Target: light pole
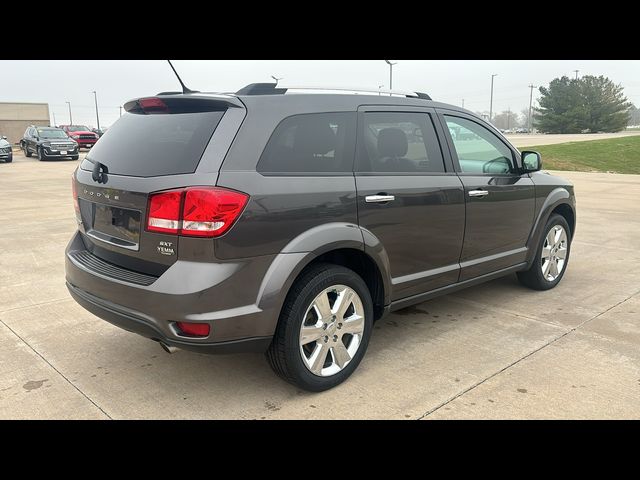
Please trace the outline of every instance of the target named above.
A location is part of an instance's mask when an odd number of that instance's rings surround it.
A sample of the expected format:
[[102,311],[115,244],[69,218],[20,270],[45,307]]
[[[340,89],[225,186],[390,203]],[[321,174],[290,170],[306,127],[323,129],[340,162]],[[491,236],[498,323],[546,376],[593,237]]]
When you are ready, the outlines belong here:
[[530,96],[529,115],[529,133],[531,134],[533,133],[532,120],[532,97],[533,89],[537,87],[532,84],[529,85],[530,91]]
[[119,106],[119,115],[121,118],[122,114],[122,106]]
[[[393,87],[392,81],[392,77],[393,65],[395,65],[398,63],[396,62],[392,62],[388,60],[385,60],[385,62],[389,65],[390,71],[390,86],[389,88],[390,92],[392,91]],[[390,95],[391,97],[391,92]]]
[[385,87],[383,86],[385,85],[379,85],[378,87],[379,93],[379,97],[381,94],[381,88]]
[[493,95],[494,81],[494,77],[498,75],[496,74],[492,74],[491,77],[491,89],[490,104],[489,123],[492,123],[492,111]]
[[275,80],[276,84],[277,87],[279,80],[281,80],[285,77],[282,77],[278,78],[272,75],[271,78]]
[[577,81],[578,77],[579,70],[575,70],[572,72],[575,72],[576,76],[575,78]]
[[100,130],[100,126],[98,110],[97,98],[97,94],[96,91],[93,91],[95,104],[96,112],[97,126],[97,130]]
[[64,102],[68,104],[69,114],[69,119],[70,117],[69,124],[72,125],[73,125],[72,118],[71,105],[69,101],[66,101]]

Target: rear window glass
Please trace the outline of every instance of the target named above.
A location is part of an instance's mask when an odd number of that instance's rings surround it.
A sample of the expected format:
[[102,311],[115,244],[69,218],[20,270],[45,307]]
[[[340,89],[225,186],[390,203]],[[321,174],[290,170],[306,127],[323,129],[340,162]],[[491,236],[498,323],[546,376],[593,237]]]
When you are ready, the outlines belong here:
[[94,164],[88,160],[97,161],[107,166],[110,174],[146,177],[192,173],[194,172],[211,137],[225,111],[208,111],[210,112],[175,114],[159,114],[149,115],[128,113],[115,122],[93,147],[81,165],[83,170],[91,170]]
[[352,172],[354,150],[355,146],[355,129],[356,117],[355,112],[342,112],[338,113],[304,114],[289,117],[282,121],[276,128],[262,154],[257,166],[258,173],[269,174],[343,174]]

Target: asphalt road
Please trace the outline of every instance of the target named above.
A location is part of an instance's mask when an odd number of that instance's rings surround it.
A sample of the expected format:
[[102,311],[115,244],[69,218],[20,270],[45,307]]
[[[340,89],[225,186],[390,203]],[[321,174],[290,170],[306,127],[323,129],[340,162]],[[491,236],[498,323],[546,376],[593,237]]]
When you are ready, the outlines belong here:
[[570,142],[576,142],[614,138],[636,135],[640,135],[640,131],[630,131],[625,132],[602,134],[534,134],[530,135],[526,134],[510,134],[505,136],[517,148],[528,146],[549,145]]
[[640,281],[638,239],[640,232],[640,176],[563,172],[575,183],[578,202],[578,225],[568,270],[559,287],[547,292],[534,292],[523,287],[511,276],[399,311],[377,324],[366,357],[348,382],[328,392],[313,394],[298,390],[274,376],[261,354],[207,356],[181,351],[169,356],[154,342],[116,328],[85,311],[72,300],[65,289],[63,251],[75,228],[69,180],[77,161],[40,162],[17,155],[13,164],[0,164],[0,202],[3,222],[0,237],[0,418],[86,418],[93,419],[154,418],[216,418],[235,419],[316,418],[448,419],[455,418],[639,418],[640,412]]

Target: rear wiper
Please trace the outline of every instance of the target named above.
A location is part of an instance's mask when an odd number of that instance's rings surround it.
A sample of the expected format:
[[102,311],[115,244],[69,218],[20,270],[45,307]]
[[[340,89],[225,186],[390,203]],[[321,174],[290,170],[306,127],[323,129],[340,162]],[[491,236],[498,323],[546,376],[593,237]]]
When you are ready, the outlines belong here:
[[106,183],[108,179],[108,167],[100,162],[89,159],[85,157],[85,159],[94,164],[92,171],[92,179],[98,183]]

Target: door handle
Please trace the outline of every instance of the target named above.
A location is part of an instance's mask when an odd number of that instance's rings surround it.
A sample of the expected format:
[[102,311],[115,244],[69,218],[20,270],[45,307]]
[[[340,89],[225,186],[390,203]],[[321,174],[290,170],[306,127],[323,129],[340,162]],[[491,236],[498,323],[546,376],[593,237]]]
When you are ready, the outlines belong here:
[[393,195],[382,194],[378,194],[376,195],[370,195],[365,197],[365,202],[368,203],[384,203],[389,202],[395,200],[395,196]]
[[472,190],[467,194],[471,197],[483,197],[489,195],[489,191],[483,190]]

